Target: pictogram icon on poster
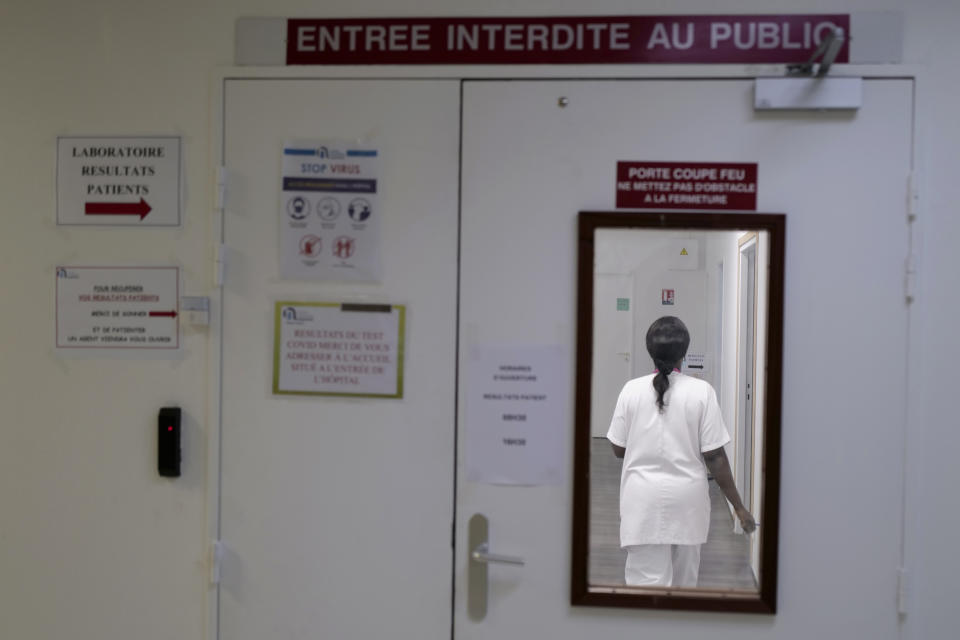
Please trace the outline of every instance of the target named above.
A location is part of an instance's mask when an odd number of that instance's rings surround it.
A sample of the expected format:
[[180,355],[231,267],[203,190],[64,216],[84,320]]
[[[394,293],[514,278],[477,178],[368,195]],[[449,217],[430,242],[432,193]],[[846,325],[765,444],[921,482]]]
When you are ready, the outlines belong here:
[[357,222],[362,222],[367,220],[371,214],[371,205],[369,201],[363,198],[354,198],[349,204],[348,209],[348,213],[351,219]]
[[300,255],[308,257],[315,257],[319,255],[321,250],[321,238],[315,235],[310,234],[302,237],[299,244]]
[[332,251],[335,256],[342,259],[346,259],[351,257],[355,250],[355,241],[353,238],[346,236],[340,236],[335,239]]
[[310,206],[308,201],[302,196],[296,196],[287,201],[287,212],[290,217],[295,220],[303,220],[310,214]]
[[340,201],[333,197],[324,197],[316,205],[318,216],[325,221],[330,221],[334,220],[339,216],[341,209]]

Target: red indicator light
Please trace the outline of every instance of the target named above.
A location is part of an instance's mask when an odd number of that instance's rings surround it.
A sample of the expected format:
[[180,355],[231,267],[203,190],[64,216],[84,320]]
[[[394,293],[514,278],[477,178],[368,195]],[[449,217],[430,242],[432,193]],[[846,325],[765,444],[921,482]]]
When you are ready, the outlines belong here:
[[168,432],[172,432],[174,428],[172,427],[174,426],[168,426]]

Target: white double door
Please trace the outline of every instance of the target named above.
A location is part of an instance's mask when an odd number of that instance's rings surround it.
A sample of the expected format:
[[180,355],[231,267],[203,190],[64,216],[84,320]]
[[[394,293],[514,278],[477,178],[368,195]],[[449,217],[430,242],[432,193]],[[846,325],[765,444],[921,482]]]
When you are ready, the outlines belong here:
[[[754,113],[751,80],[530,81],[227,79],[224,85],[223,163],[231,173],[223,235],[229,256],[222,298],[222,423],[219,525],[225,552],[218,598],[219,634],[223,640],[394,638],[408,640],[550,637],[554,640],[638,637],[683,638],[708,630],[715,638],[808,637],[814,628],[855,628],[861,637],[896,638],[897,622],[890,600],[898,555],[905,383],[906,313],[901,286],[907,237],[904,206],[910,155],[911,83],[900,80],[866,81],[863,109],[854,114]],[[576,212],[613,208],[617,160],[758,162],[760,210],[788,213],[779,614],[762,624],[730,624],[730,617],[577,609],[569,606],[575,320]],[[371,285],[283,280],[279,275],[279,184],[282,142],[301,139],[362,139],[379,149],[382,281]],[[466,435],[465,406],[467,350],[475,346],[559,344],[565,349],[563,419],[554,433],[564,444],[564,481],[557,486],[509,487],[471,483],[463,476]],[[403,399],[352,399],[272,395],[273,303],[281,300],[404,304],[407,308]],[[490,568],[487,617],[480,622],[467,617],[467,521],[478,512],[490,521],[491,552],[523,556],[526,566]],[[848,585],[834,573],[856,577],[857,606],[848,606]],[[856,372],[885,372],[879,380]],[[842,530],[818,526],[842,521]]]

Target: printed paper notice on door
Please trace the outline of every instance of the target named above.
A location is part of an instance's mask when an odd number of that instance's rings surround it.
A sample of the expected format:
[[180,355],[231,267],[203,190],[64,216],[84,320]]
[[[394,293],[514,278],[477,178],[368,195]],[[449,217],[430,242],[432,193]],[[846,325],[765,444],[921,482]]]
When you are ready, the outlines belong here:
[[381,212],[378,200],[378,150],[369,146],[334,140],[289,142],[284,146],[279,209],[281,225],[280,269],[282,278],[305,280],[333,280],[357,282],[378,282],[381,278],[379,235]]
[[119,266],[115,267],[57,266],[56,271],[56,348],[61,349],[177,349],[179,345],[179,268],[174,266],[160,267]]
[[379,398],[401,398],[403,394],[403,343],[405,307],[401,305],[285,301],[276,303],[273,384],[273,394],[348,396]]
[[563,453],[568,431],[564,411],[567,401],[563,388],[566,359],[564,350],[559,346],[531,346],[515,348],[493,347],[475,347],[470,354],[467,373],[466,426],[467,447],[466,452],[467,476],[469,481],[493,484],[522,485],[558,484],[562,481]]

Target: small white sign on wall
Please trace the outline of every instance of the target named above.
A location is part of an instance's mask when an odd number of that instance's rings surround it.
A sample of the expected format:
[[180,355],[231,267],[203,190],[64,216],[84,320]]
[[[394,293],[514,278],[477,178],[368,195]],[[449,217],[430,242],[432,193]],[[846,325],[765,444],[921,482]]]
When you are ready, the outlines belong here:
[[279,208],[281,225],[280,269],[282,278],[316,280],[335,280],[359,282],[378,282],[381,278],[379,232],[382,213],[378,199],[378,150],[370,146],[335,140],[292,141],[284,145]]
[[56,268],[56,347],[69,349],[177,349],[179,345],[179,269],[175,267],[106,267],[60,266]]
[[59,137],[57,143],[57,225],[129,226],[178,226],[180,222],[181,200],[181,139],[177,137]]
[[688,352],[683,363],[683,373],[698,373],[700,374],[708,372],[707,357],[705,353],[699,352]]

